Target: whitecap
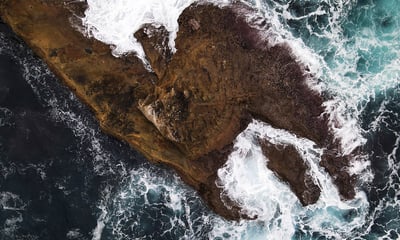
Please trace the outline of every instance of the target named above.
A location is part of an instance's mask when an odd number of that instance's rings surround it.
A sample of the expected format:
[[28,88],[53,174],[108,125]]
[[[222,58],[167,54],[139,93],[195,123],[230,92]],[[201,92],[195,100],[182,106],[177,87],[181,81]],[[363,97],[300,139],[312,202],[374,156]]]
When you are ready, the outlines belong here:
[[196,0],[170,0],[166,1],[152,0],[141,1],[119,0],[87,0],[88,8],[85,12],[85,17],[82,19],[88,36],[92,36],[101,41],[113,45],[113,54],[119,56],[129,52],[134,52],[144,59],[145,55],[141,46],[137,41],[133,34],[143,26],[143,24],[148,23],[163,25],[170,34],[170,40],[169,45],[171,49],[175,49],[174,41],[178,28],[177,19],[183,10]]
[[27,205],[20,197],[20,196],[11,192],[0,192],[0,206],[3,210],[18,211],[23,211],[26,209]]
[[[317,233],[336,238],[344,238],[352,236],[361,228],[366,221],[369,205],[365,193],[359,191],[353,201],[342,201],[330,177],[319,165],[320,158],[324,150],[316,148],[316,144],[309,140],[298,137],[284,130],[274,128],[264,123],[254,120],[236,139],[233,152],[229,157],[227,163],[218,172],[218,185],[223,189],[223,193],[240,206],[243,212],[251,217],[257,217],[258,225],[263,224],[262,230],[253,223],[244,221],[240,224],[247,225],[246,230],[252,233],[252,239],[276,237],[280,239],[291,239],[296,232],[300,231],[304,234],[310,234]],[[266,166],[268,159],[264,156],[256,138],[263,138],[276,144],[291,144],[296,148],[309,167],[314,181],[321,189],[321,196],[317,203],[304,207],[300,203],[287,184],[283,182],[270,170]]]
[[12,111],[9,109],[4,107],[0,107],[0,127],[3,127],[10,126],[14,125],[14,123],[13,119],[14,115]]

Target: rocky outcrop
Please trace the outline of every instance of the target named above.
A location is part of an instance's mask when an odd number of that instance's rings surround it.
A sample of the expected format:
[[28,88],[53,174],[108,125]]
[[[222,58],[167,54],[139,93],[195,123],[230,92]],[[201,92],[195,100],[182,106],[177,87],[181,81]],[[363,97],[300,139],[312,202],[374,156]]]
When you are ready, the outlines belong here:
[[312,204],[318,201],[320,194],[320,189],[313,181],[312,177],[309,173],[309,166],[305,163],[293,145],[274,145],[266,140],[260,140],[261,147],[265,156],[269,159],[267,165],[269,169],[276,173],[279,178],[286,182],[290,183],[289,186],[299,199],[303,205],[307,205]]
[[[184,11],[179,20],[180,29],[176,40],[177,52],[173,55],[166,45],[168,36],[164,28],[146,25],[134,35],[142,44],[153,72],[146,70],[141,61],[132,54],[116,58],[111,55],[109,47],[95,40],[84,37],[79,31],[79,19],[85,8],[85,3],[54,0],[0,0],[0,15],[75,93],[92,108],[101,126],[106,132],[127,142],[142,153],[152,162],[163,163],[173,167],[187,183],[197,190],[213,210],[230,220],[241,217],[239,209],[234,205],[226,207],[220,199],[220,190],[215,183],[217,171],[225,162],[232,149],[232,141],[247,125],[252,118],[258,118],[277,128],[281,128],[314,141],[321,147],[326,147],[330,155],[324,158],[324,165],[336,180],[341,194],[345,197],[351,197],[354,192],[351,178],[341,177],[344,169],[348,164],[347,158],[343,158],[340,167],[332,156],[339,153],[327,128],[327,120],[322,114],[322,97],[308,88],[304,80],[309,77],[292,55],[289,47],[284,45],[270,45],[267,38],[262,37],[262,31],[269,28],[265,21],[261,21],[255,29],[247,22],[245,15],[253,13],[246,5],[237,4],[222,8],[210,5],[193,5]],[[270,160],[268,166],[290,185],[304,205],[318,200],[319,191],[306,174],[307,168],[291,147],[279,148],[264,143],[264,151]],[[282,162],[291,161],[288,169]]]

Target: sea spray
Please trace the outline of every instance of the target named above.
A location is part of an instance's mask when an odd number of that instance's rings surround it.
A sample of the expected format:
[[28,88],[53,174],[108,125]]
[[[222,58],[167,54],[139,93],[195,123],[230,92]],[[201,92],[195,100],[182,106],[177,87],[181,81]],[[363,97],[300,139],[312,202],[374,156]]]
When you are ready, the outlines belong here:
[[[343,238],[354,236],[354,232],[363,226],[368,210],[368,201],[364,193],[358,192],[354,200],[348,201],[342,201],[329,175],[318,165],[322,154],[322,149],[315,148],[316,144],[309,140],[298,137],[284,130],[274,128],[267,124],[254,120],[235,140],[234,151],[229,157],[225,166],[218,171],[219,180],[218,185],[223,189],[223,193],[240,206],[247,215],[257,218],[259,222],[263,222],[266,227],[263,232],[257,232],[265,238],[278,237],[282,239],[289,239],[296,234],[301,234],[305,236],[311,236],[316,233],[337,238]],[[311,175],[321,189],[321,196],[317,203],[309,206],[303,207],[287,185],[283,182],[270,170],[266,167],[268,159],[265,158],[258,143],[258,139],[266,139],[274,144],[293,145],[300,154],[310,168]]]
[[[309,153],[304,157],[310,167],[314,182],[320,186],[322,191],[320,201],[312,207],[313,211],[302,208],[294,195],[286,185],[278,180],[271,171],[266,168],[266,160],[262,155],[260,148],[254,142],[254,132],[249,131],[243,135],[250,135],[249,139],[237,137],[235,148],[239,151],[232,154],[225,167],[220,170],[220,182],[225,194],[237,201],[250,216],[258,216],[262,223],[268,227],[256,230],[262,237],[280,235],[286,239],[295,235],[297,230],[307,235],[319,232],[334,237],[342,237],[352,233],[364,223],[365,215],[368,209],[368,203],[365,196],[362,192],[358,192],[356,200],[349,202],[342,202],[330,178],[319,166],[320,157],[323,149],[315,149],[308,143],[309,149],[300,149],[299,145],[292,142],[298,149],[300,153]],[[330,126],[336,137],[342,141],[342,154],[348,154],[365,143],[355,112],[357,105],[345,105],[343,99],[330,91],[330,67],[318,50],[309,47],[304,39],[296,37],[294,32],[288,26],[288,21],[296,21],[301,22],[310,18],[328,17],[329,28],[315,34],[319,36],[324,35],[337,37],[341,32],[339,21],[346,13],[351,4],[343,2],[332,2],[330,8],[316,2],[314,10],[301,15],[293,13],[292,5],[288,3],[282,4],[278,2],[244,1],[259,9],[259,13],[247,16],[249,22],[261,15],[268,21],[270,26],[264,33],[271,45],[278,44],[287,44],[292,50],[294,56],[308,69],[310,76],[308,83],[311,88],[321,93],[326,92],[331,93],[330,98],[324,105],[330,120]],[[143,51],[138,47],[126,46],[123,41],[134,43],[133,33],[145,23],[151,23],[165,26],[170,33],[170,38],[172,42],[178,29],[177,19],[184,6],[190,5],[192,1],[164,4],[153,2],[144,6],[153,8],[152,13],[134,16],[129,15],[127,10],[131,8],[144,9],[142,4],[132,3],[129,7],[122,1],[109,1],[113,6],[101,5],[89,2],[89,9],[84,20],[89,32],[95,37],[104,42],[114,44],[113,54],[118,55],[132,51],[143,57]],[[124,24],[118,26],[110,25],[113,30],[125,36],[125,40],[120,42],[118,35],[97,26],[106,26],[106,23],[95,23],[96,15],[121,16],[117,22],[123,23],[127,21],[135,24],[135,28],[129,26],[129,32]],[[175,9],[167,16],[158,16],[158,20],[152,14],[166,6]],[[354,168],[352,172],[362,173],[369,165],[364,160],[363,164],[353,163]],[[358,214],[344,222],[340,216],[351,210]],[[279,142],[287,142],[296,138],[288,132]],[[257,198],[264,194],[268,196],[273,200],[257,202]],[[261,123],[249,125],[260,129],[269,128]],[[171,42],[170,47],[174,50],[180,48]],[[249,186],[257,184],[257,191]],[[256,171],[258,178],[251,178]],[[250,223],[242,222],[244,226]],[[258,235],[253,232],[252,237]],[[325,216],[329,222],[324,221]],[[248,230],[253,228],[243,227]]]
[[[399,127],[400,106],[399,73],[399,6],[397,1],[336,1],[251,1],[260,11],[275,17],[272,25],[293,48],[294,39],[299,44],[294,51],[306,50],[310,55],[295,53],[301,61],[311,59],[310,70],[317,78],[316,85],[333,99],[326,105],[329,112],[337,112],[341,122],[351,121],[349,130],[339,134],[361,133],[363,138],[356,139],[356,145],[351,144],[348,151],[368,140],[366,146],[375,178],[370,187],[365,189],[368,195],[369,207],[368,215],[364,218],[366,210],[363,193],[359,191],[355,202],[338,202],[336,191],[325,191],[321,198],[328,199],[325,203],[319,202],[303,210],[291,192],[287,198],[293,199],[293,209],[301,211],[293,211],[287,227],[295,229],[292,239],[341,239],[343,235],[351,239],[399,239],[400,190],[399,175],[400,144]],[[223,220],[206,209],[196,194],[185,186],[178,178],[167,183],[163,180],[175,175],[170,171],[159,172],[156,167],[140,166],[130,172],[118,167],[114,169],[114,174],[107,174],[106,168],[126,164],[125,157],[118,154],[122,148],[110,144],[109,139],[90,143],[94,132],[97,139],[101,136],[92,121],[87,121],[86,112],[74,106],[76,100],[69,94],[54,94],[53,90],[61,88],[53,80],[43,76],[47,71],[40,62],[31,57],[23,60],[21,64],[29,66],[26,70],[32,73],[25,75],[41,102],[53,109],[50,118],[55,119],[57,123],[68,122],[64,127],[73,130],[77,122],[84,121],[79,131],[74,132],[80,145],[79,151],[85,151],[86,146],[90,149],[98,144],[102,146],[86,156],[83,152],[73,163],[85,174],[85,182],[79,182],[73,166],[62,165],[62,173],[75,178],[65,178],[60,187],[66,187],[65,192],[74,195],[74,185],[81,192],[88,192],[87,188],[94,182],[93,173],[112,178],[121,173],[122,181],[117,180],[117,188],[99,187],[99,191],[110,197],[91,202],[100,208],[93,208],[93,213],[104,227],[96,237],[106,239],[116,239],[120,228],[130,229],[131,221],[119,221],[119,226],[114,229],[113,220],[126,213],[134,219],[141,214],[146,215],[149,208],[116,207],[118,200],[125,199],[127,203],[141,195],[147,195],[147,190],[137,193],[131,189],[152,182],[153,189],[166,195],[166,201],[153,204],[154,208],[166,206],[168,212],[180,214],[179,226],[191,225],[191,229],[186,232],[173,227],[168,231],[175,232],[175,239],[201,238],[218,239],[264,239],[278,223],[260,220],[233,222]],[[25,212],[19,210],[2,225],[1,236],[7,238],[6,231],[15,237],[27,237],[17,230],[24,226],[24,232],[29,232],[29,239],[39,239],[37,229],[32,230],[26,226],[44,226],[49,230],[52,224],[43,220],[60,220],[60,214],[71,209],[63,208],[55,218],[35,211],[36,219],[20,216],[32,210],[32,203],[37,203],[35,198],[28,202],[16,201],[19,209],[22,205]],[[20,59],[21,55],[17,52],[24,48],[0,34],[0,53],[6,52]],[[8,167],[1,167],[3,179],[21,179],[26,172],[15,165]],[[60,194],[39,176],[43,199],[51,198],[53,203],[58,201]],[[111,157],[95,163],[108,166],[100,171],[92,171],[85,163],[98,154]],[[46,175],[51,175],[58,163],[59,156],[42,168]],[[71,239],[85,233],[82,229],[72,228],[63,236]],[[314,173],[321,172],[317,164],[319,154],[311,153],[312,158],[302,157],[315,165]],[[285,193],[289,187],[277,180],[271,172],[267,172],[276,183]],[[4,129],[14,124],[13,117],[0,118],[6,125],[0,127]],[[249,159],[264,169],[267,158]],[[354,165],[353,170],[358,173],[370,166],[366,162],[364,166]],[[322,172],[320,176],[313,178],[321,182],[332,180]],[[65,201],[80,207],[82,202],[67,197]],[[120,235],[127,239],[138,237],[131,232]],[[116,149],[112,154],[101,154],[112,146]],[[331,232],[335,227],[345,227],[336,234]],[[248,149],[257,150],[257,146],[250,142]],[[0,146],[0,157],[4,156],[4,146]],[[145,229],[148,225],[136,225],[136,229]],[[167,184],[172,185],[166,192],[162,187]],[[225,171],[232,176],[238,176],[237,172]],[[68,146],[69,152],[74,150],[71,141]],[[29,183],[35,182],[37,178],[29,178]],[[167,224],[174,220],[162,218]],[[343,226],[339,222],[351,222]],[[238,166],[243,159],[237,158]],[[270,128],[260,123],[263,129]],[[3,192],[6,185],[0,185]],[[51,207],[49,201],[44,206]],[[6,163],[2,157],[1,165]],[[278,209],[276,218],[280,218]],[[89,232],[93,234],[94,226]],[[82,199],[88,198],[85,193]],[[23,199],[24,194],[17,197]],[[359,223],[364,225],[359,229]]]
[[[82,19],[88,36],[92,36],[103,42],[111,45],[115,56],[119,56],[131,52],[136,53],[140,58],[144,59],[145,55],[141,45],[134,37],[134,33],[141,28],[144,24],[149,23],[160,26],[164,26],[169,33],[169,46],[174,53],[176,51],[175,42],[174,42],[179,28],[178,19],[183,10],[193,3],[199,0],[141,0],[137,1],[123,0],[88,0],[88,8],[85,12],[85,17]],[[228,0],[214,1],[219,4],[228,4]]]
[[[276,25],[281,27],[279,31],[291,42],[293,38],[302,42],[301,49],[311,49],[313,55],[305,55],[316,60],[316,64],[311,64],[317,67],[315,75],[320,79],[320,85],[328,99],[324,104],[330,120],[330,126],[335,135],[341,142],[343,154],[348,154],[358,147],[365,144],[365,130],[360,127],[360,116],[365,106],[375,95],[394,87],[399,83],[399,60],[400,53],[398,27],[396,32],[395,26],[399,26],[399,18],[396,12],[400,9],[395,1],[382,1],[375,3],[368,1],[311,1],[307,2],[295,1],[283,4],[278,1],[267,2],[265,9],[275,19],[279,19]],[[301,53],[298,58],[302,59],[305,57]]]
[[[147,1],[134,1],[115,0],[105,1],[91,0],[87,2],[89,7],[85,12],[83,23],[86,28],[86,33],[112,46],[114,56],[118,56],[132,52],[136,54],[147,63],[143,49],[134,37],[134,33],[147,23],[151,23],[159,26],[163,25],[170,34],[169,41],[169,46],[174,53],[180,47],[175,45],[174,40],[179,29],[178,22],[179,16],[186,7],[195,2],[204,3],[211,3],[219,5],[226,5],[233,2],[228,0],[198,1],[193,0]],[[340,26],[338,22],[346,12],[349,3],[341,2],[332,2],[332,8],[327,8],[326,5],[315,3],[315,11],[310,11],[304,16],[294,15],[290,4],[279,4],[279,2],[247,1],[242,0],[244,4],[249,4],[258,9],[258,11],[247,15],[248,22],[252,24],[254,18],[264,17],[268,22],[269,27],[263,33],[268,39],[269,45],[282,44],[289,45],[293,54],[310,74],[307,82],[310,87],[319,92],[330,92],[332,86],[326,86],[331,82],[323,78],[335,79],[320,53],[305,45],[304,40],[293,36],[293,32],[288,27],[287,21],[297,21],[301,22],[310,18],[324,17],[328,16],[329,28],[331,32],[326,30],[316,35],[330,39],[335,39],[341,32]],[[334,94],[332,99],[324,103],[330,122],[330,126],[336,137],[341,141],[343,154],[348,154],[365,143],[361,130],[357,124],[357,116],[352,109],[357,109],[357,104],[344,104],[343,99]]]

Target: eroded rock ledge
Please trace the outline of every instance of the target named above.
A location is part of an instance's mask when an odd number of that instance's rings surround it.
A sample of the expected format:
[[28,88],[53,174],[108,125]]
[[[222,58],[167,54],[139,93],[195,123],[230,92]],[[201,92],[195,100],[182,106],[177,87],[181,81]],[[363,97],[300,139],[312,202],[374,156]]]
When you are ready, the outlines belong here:
[[[236,4],[222,9],[211,5],[193,5],[184,11],[179,20],[180,29],[176,40],[177,52],[172,56],[165,43],[168,36],[163,28],[156,28],[150,25],[145,26],[135,34],[144,47],[148,59],[154,72],[147,71],[140,60],[132,55],[115,58],[110,53],[109,47],[93,39],[85,38],[76,28],[85,9],[85,3],[69,3],[57,0],[0,0],[0,15],[13,29],[85,103],[91,106],[104,131],[127,142],[153,162],[163,163],[173,167],[180,175],[184,181],[196,189],[213,210],[230,220],[241,217],[239,209],[234,203],[228,209],[220,199],[220,190],[215,184],[218,169],[223,165],[232,149],[232,141],[247,125],[252,118],[258,118],[277,128],[281,128],[314,141],[320,147],[327,148],[322,164],[333,177],[343,198],[352,198],[354,194],[354,178],[343,170],[349,163],[349,159],[340,155],[327,126],[327,120],[322,114],[322,97],[308,88],[305,83],[306,71],[295,61],[288,46],[282,45],[271,46],[260,32],[269,28],[265,21],[260,21],[256,30],[245,21],[245,14],[253,12],[247,6]],[[274,146],[264,141],[262,145],[264,153],[270,160],[268,166],[287,182],[303,204],[315,203],[319,196],[319,190],[307,174],[308,168],[293,147]]]

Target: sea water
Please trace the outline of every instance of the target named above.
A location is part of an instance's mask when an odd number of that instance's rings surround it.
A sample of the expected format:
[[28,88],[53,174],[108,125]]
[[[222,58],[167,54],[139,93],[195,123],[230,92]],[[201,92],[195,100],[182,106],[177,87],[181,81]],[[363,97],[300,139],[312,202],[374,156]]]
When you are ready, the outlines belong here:
[[[341,201],[331,178],[319,166],[322,149],[316,148],[310,140],[301,138],[281,129],[276,129],[263,122],[253,121],[234,141],[235,149],[219,172],[216,184],[250,216],[258,216],[257,220],[227,221],[208,210],[197,194],[189,188],[170,170],[148,164],[139,154],[114,139],[102,134],[90,113],[49,71],[30,51],[3,26],[0,36],[0,93],[0,207],[0,235],[2,239],[398,239],[400,235],[400,148],[400,25],[400,6],[396,0],[318,0],[245,1],[257,10],[257,17],[261,16],[271,23],[271,29],[264,33],[274,40],[271,44],[288,43],[299,62],[306,65],[315,78],[308,82],[309,86],[330,99],[323,104],[330,119],[330,127],[341,144],[344,155],[361,145],[366,154],[355,158],[349,171],[360,174],[355,200]],[[173,42],[178,30],[177,19],[182,10],[195,1],[174,0],[160,1],[88,0],[89,8],[83,21],[87,34],[109,44],[115,57],[132,52],[144,56],[141,48],[132,35],[144,23],[164,25],[171,35],[169,45],[175,52],[180,50]],[[267,159],[262,155],[255,137],[263,137],[274,143],[294,145],[310,167],[313,180],[321,189],[321,196],[317,203],[306,207],[302,206],[286,184],[280,181],[266,166]],[[230,4],[230,1],[212,1],[213,5]]]

